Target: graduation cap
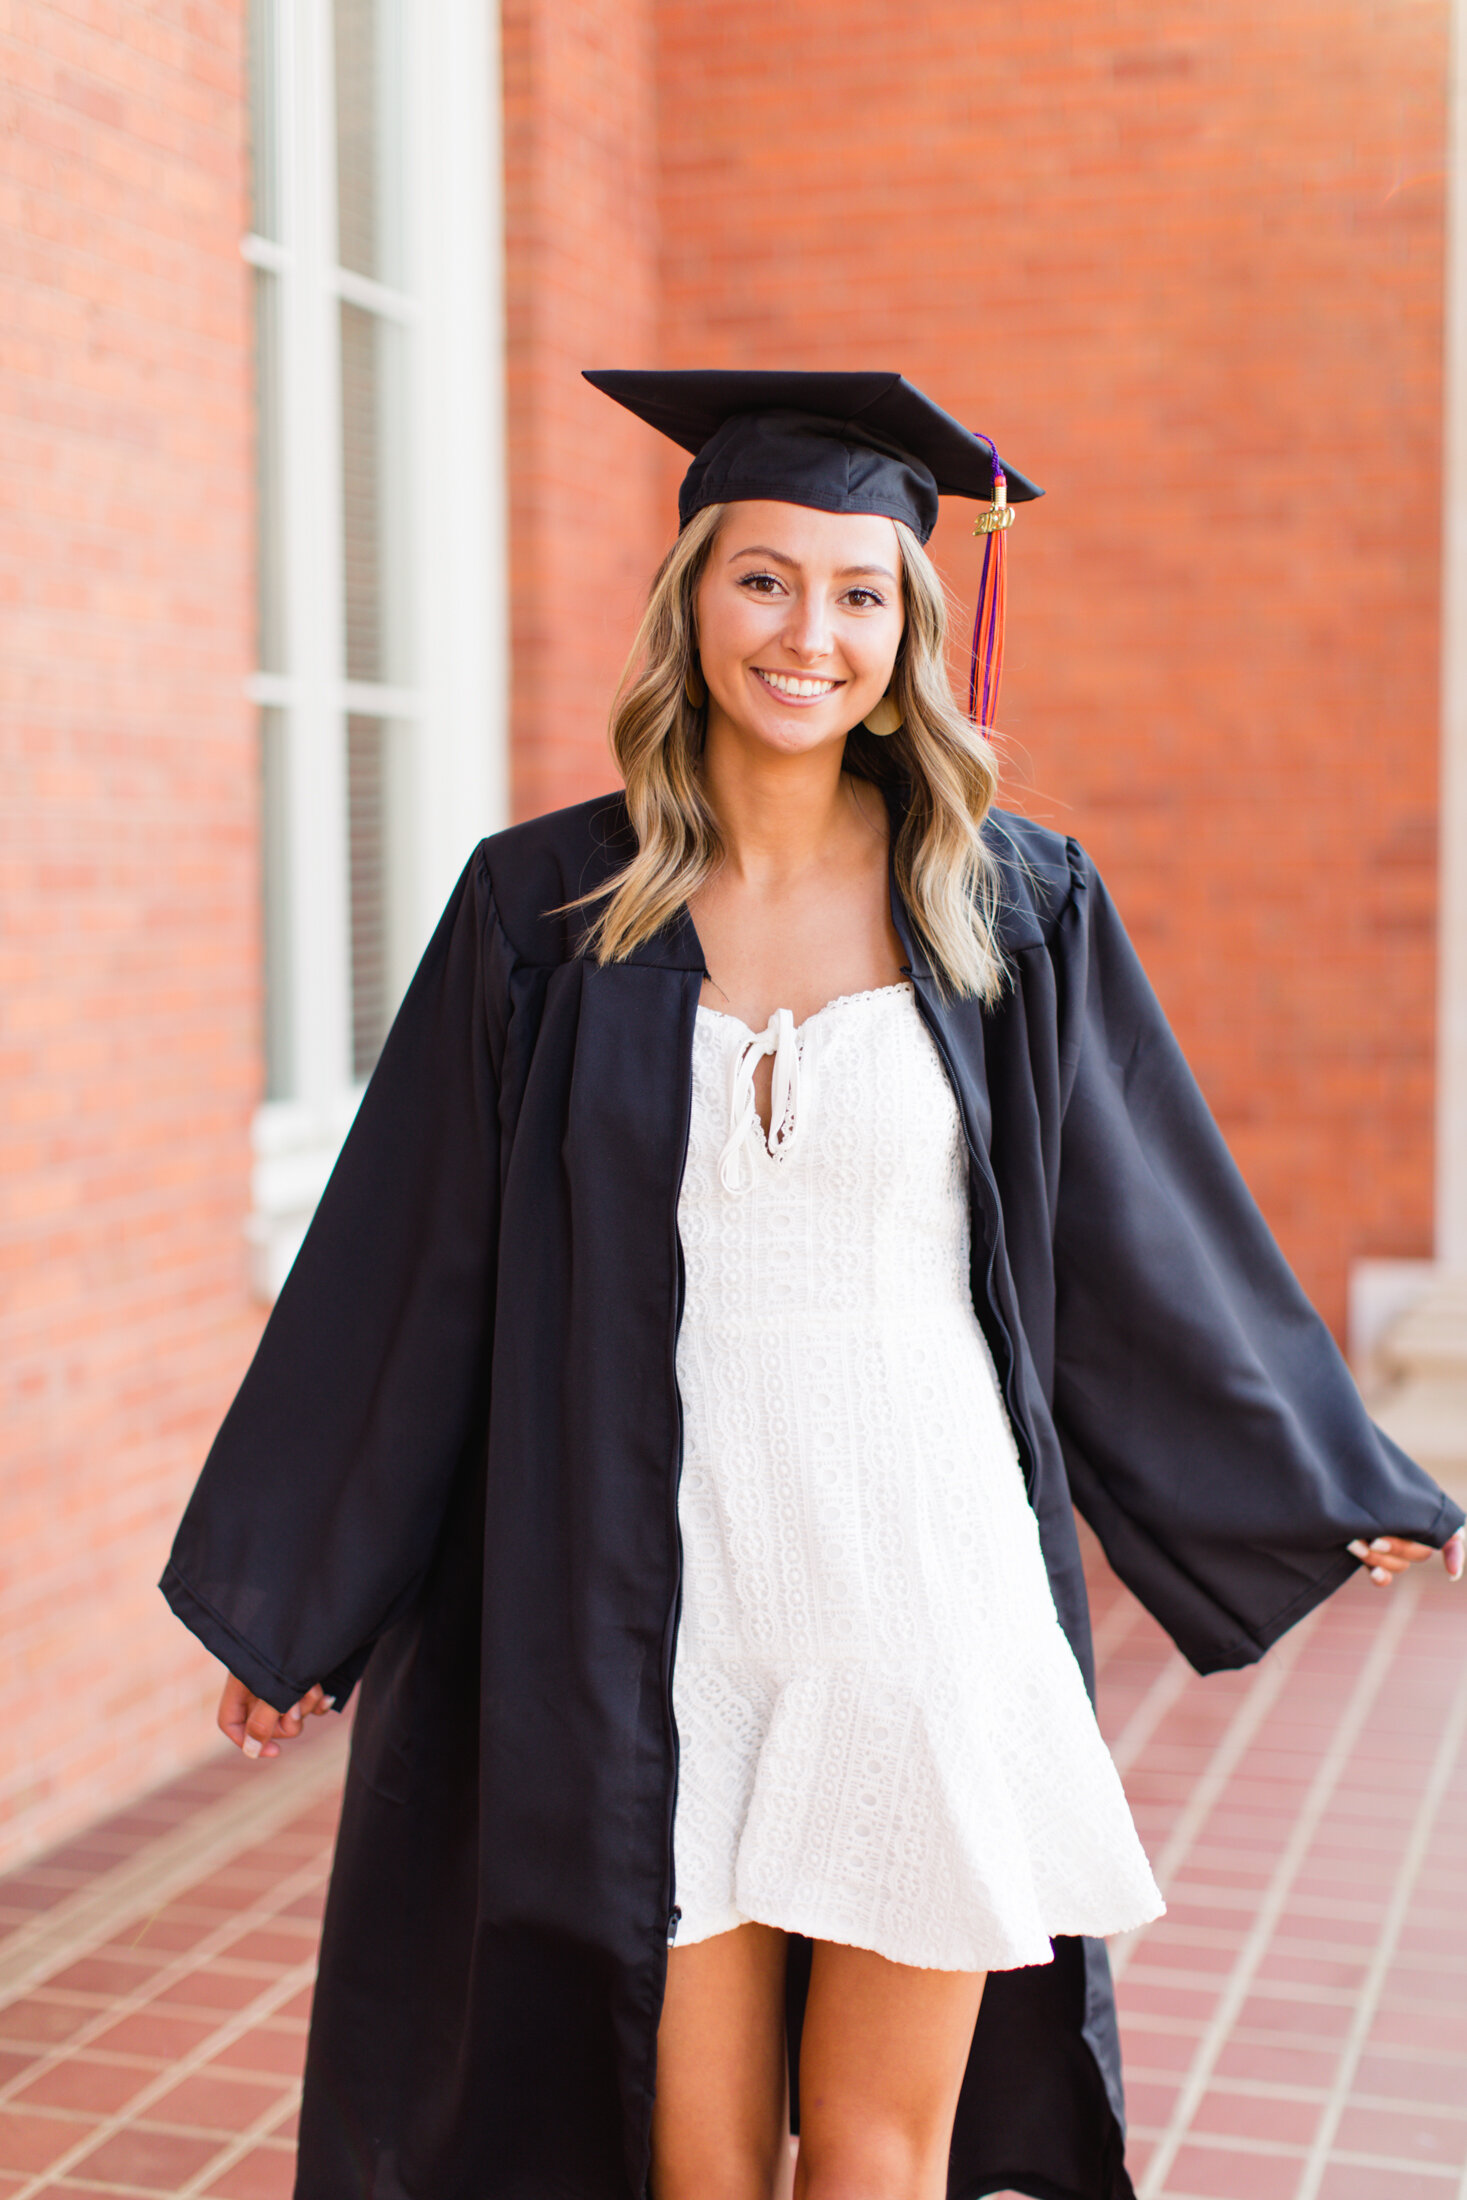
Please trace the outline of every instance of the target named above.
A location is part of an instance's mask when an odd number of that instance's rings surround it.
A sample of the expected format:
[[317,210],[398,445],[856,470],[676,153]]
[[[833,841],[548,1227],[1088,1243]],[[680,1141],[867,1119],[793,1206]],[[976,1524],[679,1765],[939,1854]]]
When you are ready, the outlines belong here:
[[584,370],[585,379],[694,456],[678,493],[681,525],[709,504],[758,498],[790,502],[828,511],[877,514],[904,521],[924,544],[933,532],[941,494],[967,495],[988,505],[974,530],[986,538],[974,632],[968,711],[982,726],[992,724],[1001,672],[1005,599],[1004,548],[1015,504],[1043,494],[1034,483],[1001,461],[992,440],[965,427],[897,373],[710,370]]

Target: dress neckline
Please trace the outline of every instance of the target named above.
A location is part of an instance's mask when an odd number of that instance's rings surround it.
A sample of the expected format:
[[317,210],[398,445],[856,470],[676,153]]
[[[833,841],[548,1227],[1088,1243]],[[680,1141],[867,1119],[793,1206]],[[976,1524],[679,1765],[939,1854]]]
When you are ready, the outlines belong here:
[[[833,997],[794,1028],[796,1036],[817,1020],[840,1008],[895,994],[913,994],[915,989],[911,980],[904,979],[882,986],[869,988]],[[761,1035],[743,1020],[730,1012],[699,1002],[696,1013],[717,1018],[733,1024],[753,1038]]]

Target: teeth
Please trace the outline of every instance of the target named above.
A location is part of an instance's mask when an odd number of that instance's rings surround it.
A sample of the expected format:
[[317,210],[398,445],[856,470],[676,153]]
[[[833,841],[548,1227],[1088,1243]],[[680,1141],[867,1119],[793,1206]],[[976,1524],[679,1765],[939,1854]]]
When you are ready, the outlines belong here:
[[821,696],[832,691],[839,683],[831,679],[800,678],[770,671],[761,671],[761,677],[779,692],[800,698]]

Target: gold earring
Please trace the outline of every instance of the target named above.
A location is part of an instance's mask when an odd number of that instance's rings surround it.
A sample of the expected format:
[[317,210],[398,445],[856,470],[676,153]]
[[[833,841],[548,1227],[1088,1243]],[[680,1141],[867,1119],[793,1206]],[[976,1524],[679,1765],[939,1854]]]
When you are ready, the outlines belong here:
[[707,701],[707,690],[699,668],[695,660],[690,659],[684,675],[684,691],[687,701],[692,708],[700,709]]
[[873,735],[884,738],[894,735],[903,723],[901,711],[889,689],[870,710],[862,722]]

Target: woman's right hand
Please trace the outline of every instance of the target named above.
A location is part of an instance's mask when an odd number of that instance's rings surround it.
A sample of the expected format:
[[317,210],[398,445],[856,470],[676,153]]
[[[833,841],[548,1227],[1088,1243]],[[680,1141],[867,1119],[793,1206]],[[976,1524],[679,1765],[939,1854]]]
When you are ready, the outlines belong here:
[[221,1731],[249,1758],[278,1757],[280,1740],[290,1740],[301,1734],[306,1717],[323,1714],[329,1706],[321,1685],[314,1685],[293,1709],[283,1714],[265,1699],[254,1694],[232,1674],[226,1680],[218,1708],[217,1723]]

